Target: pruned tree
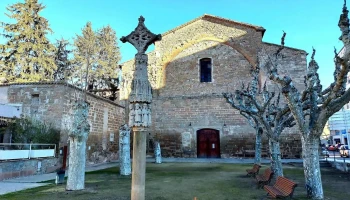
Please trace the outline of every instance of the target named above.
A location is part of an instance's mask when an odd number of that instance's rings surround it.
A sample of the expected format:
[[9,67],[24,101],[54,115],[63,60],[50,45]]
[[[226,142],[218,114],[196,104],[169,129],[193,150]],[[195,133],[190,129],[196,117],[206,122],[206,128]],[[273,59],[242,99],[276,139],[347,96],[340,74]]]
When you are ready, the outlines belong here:
[[1,27],[4,32],[2,35],[6,40],[5,44],[0,44],[0,76],[6,77],[9,82],[24,82],[53,81],[53,74],[56,69],[55,58],[54,60],[55,46],[50,43],[46,36],[48,33],[52,33],[47,20],[39,14],[45,7],[36,0],[25,0],[25,3],[17,3],[6,7],[9,14],[5,14],[11,19],[15,19],[15,23],[9,23],[1,22]]
[[72,67],[71,62],[69,58],[69,54],[71,53],[71,50],[68,50],[67,47],[69,44],[70,43],[66,40],[63,39],[57,40],[56,45],[55,61],[57,68],[54,72],[53,75],[55,81],[69,80],[69,79],[72,75]]
[[[236,94],[234,98],[233,96],[233,95],[229,93],[223,93],[223,96],[226,98],[227,102],[231,104],[235,109],[239,110],[241,115],[246,118],[249,124],[253,127],[256,132],[255,134],[256,138],[255,143],[255,156],[254,163],[256,164],[260,164],[261,162],[261,153],[262,139],[262,135],[264,131],[262,126],[259,122],[257,116],[251,113],[251,110],[255,109],[252,106],[251,101],[240,94],[238,90],[236,90]],[[259,72],[257,70],[253,70],[252,75],[253,79],[251,82],[252,86],[251,89],[247,88],[247,90],[251,90],[252,94],[256,95],[258,91],[258,76]],[[238,103],[239,101],[239,105],[235,104],[233,97],[234,99],[235,98]],[[245,90],[244,84],[242,84],[242,90]]]
[[[320,137],[323,131],[325,125],[330,116],[341,109],[350,99],[350,90],[346,90],[346,85],[347,75],[349,71],[350,48],[349,35],[349,25],[348,12],[345,1],[338,25],[342,33],[340,39],[344,45],[342,57],[336,53],[334,61],[335,61],[334,81],[330,86],[323,90],[319,78],[318,72],[319,67],[314,58],[315,54],[315,49],[312,54],[311,59],[308,65],[304,83],[305,83],[305,90],[301,92],[294,86],[291,77],[287,76],[281,77],[278,73],[277,67],[279,63],[278,55],[280,51],[274,55],[270,55],[265,67],[269,72],[270,79],[282,87],[282,92],[287,101],[289,107],[301,134],[303,160],[305,179],[308,197],[314,199],[324,199],[319,162],[319,151]],[[305,113],[305,107],[309,108]]]
[[258,121],[254,115],[250,115],[250,114],[243,111],[240,111],[240,114],[246,118],[248,122],[255,130],[256,131],[255,136],[256,136],[255,141],[255,154],[254,163],[257,164],[261,164],[261,156],[262,140],[263,128]]
[[260,128],[264,129],[264,131],[269,140],[269,147],[271,159],[271,166],[273,170],[275,175],[279,176],[283,176],[283,172],[281,160],[280,146],[279,142],[280,136],[283,131],[286,127],[291,127],[296,124],[293,121],[293,117],[291,114],[287,105],[280,105],[280,95],[276,98],[274,98],[276,92],[270,92],[267,90],[266,81],[265,83],[262,92],[258,93],[258,77],[260,69],[257,65],[252,73],[253,77],[251,83],[251,87],[243,88],[235,91],[235,95],[227,93],[223,94],[226,99],[232,106],[234,108],[240,111],[241,114],[247,118],[254,121],[256,129],[258,135],[260,130],[258,129]]

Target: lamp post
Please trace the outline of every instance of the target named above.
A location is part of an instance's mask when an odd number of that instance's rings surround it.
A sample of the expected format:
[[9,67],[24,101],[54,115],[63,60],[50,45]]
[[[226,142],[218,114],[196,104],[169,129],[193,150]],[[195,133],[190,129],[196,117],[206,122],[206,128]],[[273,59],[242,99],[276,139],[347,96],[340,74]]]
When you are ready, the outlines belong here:
[[149,31],[144,24],[145,19],[140,15],[138,26],[127,36],[121,38],[122,43],[128,42],[132,44],[138,51],[135,57],[135,64],[133,70],[133,78],[131,88],[131,92],[129,96],[129,125],[132,129],[133,133],[133,151],[132,174],[132,181],[131,200],[145,200],[145,180],[146,158],[146,135],[149,131],[149,128],[151,124],[151,111],[152,89],[148,79],[148,74],[147,70],[148,62],[148,57],[145,53],[149,45],[157,41],[161,40],[161,35],[156,35]]

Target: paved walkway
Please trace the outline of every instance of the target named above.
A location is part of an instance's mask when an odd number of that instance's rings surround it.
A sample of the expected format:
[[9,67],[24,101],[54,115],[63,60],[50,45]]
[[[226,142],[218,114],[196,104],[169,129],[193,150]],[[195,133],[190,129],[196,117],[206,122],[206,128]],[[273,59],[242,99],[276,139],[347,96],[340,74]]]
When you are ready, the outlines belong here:
[[[31,176],[14,178],[6,180],[0,181],[0,195],[27,189],[46,185],[51,184],[51,183],[40,183],[40,182],[52,180],[53,184],[55,181],[56,177],[56,173],[50,173],[48,174],[35,175]],[[113,167],[118,166],[118,162],[112,162],[110,163],[106,163],[93,165],[91,166],[87,166],[85,172],[94,171]],[[66,175],[67,177],[67,172]]]
[[[35,175],[26,177],[22,177],[16,178],[0,181],[0,195],[18,191],[50,184],[54,183],[56,177],[56,173],[48,173],[50,174]],[[190,158],[162,158],[163,163],[170,162],[177,162],[200,163],[242,163],[240,164],[247,163],[254,163],[254,159],[227,158],[223,159],[212,159]],[[118,162],[111,162],[107,163],[92,165],[86,167],[86,172],[99,170],[118,166]],[[302,163],[302,159],[282,159],[282,163]],[[262,163],[270,163],[270,159],[262,159]],[[155,162],[154,158],[147,158],[147,162]],[[52,179],[52,183],[39,183],[44,181],[48,181]]]

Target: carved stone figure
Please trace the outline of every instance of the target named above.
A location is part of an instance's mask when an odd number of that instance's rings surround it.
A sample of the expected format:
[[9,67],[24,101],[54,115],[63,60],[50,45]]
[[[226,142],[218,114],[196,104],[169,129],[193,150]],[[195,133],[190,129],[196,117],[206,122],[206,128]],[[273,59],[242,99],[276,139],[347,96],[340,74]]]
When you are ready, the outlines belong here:
[[142,126],[147,127],[149,122],[149,111],[148,107],[146,103],[144,103],[142,109]]
[[134,106],[135,105],[131,104],[129,106],[130,111],[129,112],[129,125],[131,128],[134,124],[135,118],[135,113]]
[[152,122],[151,117],[151,109],[149,104],[147,107],[148,112],[147,110],[148,114],[148,124],[147,122],[148,126],[151,126]]
[[142,111],[139,104],[137,102],[135,105],[135,118],[134,125],[136,126],[140,126],[142,121]]

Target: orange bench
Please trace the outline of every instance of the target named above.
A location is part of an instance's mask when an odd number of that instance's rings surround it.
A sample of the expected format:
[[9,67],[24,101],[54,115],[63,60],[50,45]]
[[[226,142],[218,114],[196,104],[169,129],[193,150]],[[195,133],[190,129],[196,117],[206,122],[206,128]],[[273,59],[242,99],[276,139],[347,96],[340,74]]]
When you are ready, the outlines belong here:
[[252,169],[246,169],[247,172],[247,176],[250,175],[255,177],[259,172],[259,168],[260,170],[261,166],[257,164],[254,164]]
[[297,187],[297,184],[290,180],[284,177],[278,176],[275,184],[273,185],[275,186],[270,186],[266,185],[264,186],[264,190],[268,192],[267,195],[268,197],[275,198],[285,198],[289,197],[292,198],[295,187]]
[[258,189],[259,188],[261,187],[261,188],[265,185],[269,184],[272,178],[274,173],[273,172],[270,167],[266,169],[262,175],[258,175],[255,177],[258,185]]

